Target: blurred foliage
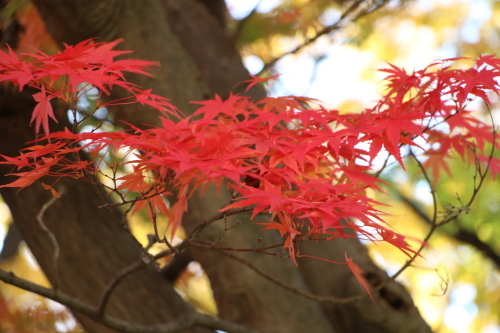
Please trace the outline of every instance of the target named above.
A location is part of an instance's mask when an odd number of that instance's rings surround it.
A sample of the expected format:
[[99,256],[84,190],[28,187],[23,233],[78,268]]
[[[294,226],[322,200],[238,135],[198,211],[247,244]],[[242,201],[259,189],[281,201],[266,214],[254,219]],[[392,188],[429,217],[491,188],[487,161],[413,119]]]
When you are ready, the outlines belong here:
[[[42,20],[38,12],[29,0],[10,0],[3,1],[5,5],[1,7],[0,18],[0,28],[6,36],[2,36],[2,42],[6,42],[19,53],[30,53],[35,49],[43,50],[48,53],[55,53],[58,49],[56,43],[48,33]],[[19,36],[7,36],[14,32]],[[13,41],[16,45],[12,45]]]
[[[83,332],[82,328],[80,327],[67,309],[59,304],[51,301],[39,296],[1,282],[0,287],[0,333],[29,333],[33,332],[48,333],[60,332],[73,333]],[[19,247],[19,252],[16,257],[10,260],[0,262],[0,268],[7,271],[12,271],[18,276],[39,284],[46,287],[50,286],[48,282],[36,263],[29,250],[23,241]],[[6,224],[6,221],[0,217],[0,223]],[[0,205],[4,203],[0,201]]]
[[[361,82],[366,82],[380,90],[384,88],[377,83],[384,77],[375,70],[386,66],[385,61],[411,70],[421,68],[438,59],[462,56],[469,57],[496,53],[500,46],[500,2],[487,0],[416,0],[401,2],[390,2],[375,12],[340,30],[323,37],[300,52],[283,58],[276,66],[283,75],[273,86],[272,94],[310,92],[314,98],[317,89],[328,90],[314,82],[320,76],[330,76],[330,82],[345,80],[337,66],[354,66]],[[461,242],[455,238],[460,229],[470,232],[500,256],[500,223],[499,218],[500,184],[488,175],[468,214],[460,216],[458,220],[438,228],[420,259],[399,278],[410,290],[418,307],[436,332],[500,332],[500,267],[472,245]],[[269,11],[259,11],[260,5],[241,23],[232,25],[241,29],[237,36],[242,55],[256,63],[264,64],[292,49],[324,27],[333,24],[351,2],[282,0],[276,2],[276,7]],[[411,200],[420,211],[432,217],[433,208],[429,188],[415,163],[408,161],[406,174],[395,166],[382,175],[388,183],[397,184],[399,192]],[[474,168],[469,168],[457,157],[450,165],[451,175],[446,175],[436,184],[439,210],[445,205],[461,206],[457,196],[465,203],[469,200],[472,190]],[[399,199],[396,192],[390,191],[389,196],[378,199],[391,205],[386,220],[397,230],[418,240],[426,237],[430,227],[413,209]],[[387,245],[371,244],[370,248],[374,258],[392,274],[408,259],[401,252]],[[369,94],[359,85],[359,98],[348,94],[334,108],[353,111],[372,106],[362,97]],[[345,49],[350,54],[370,54],[363,63],[338,64]],[[500,107],[498,97],[492,96],[494,104],[492,111],[497,125],[500,125]],[[303,89],[307,82],[299,85],[290,81],[290,77],[309,80],[309,88]],[[483,110],[481,117],[486,117],[483,105],[471,105],[472,109]],[[413,246],[418,247],[420,242],[415,241]],[[332,94],[339,93],[331,89]]]
[[60,332],[73,333],[85,332],[75,322],[68,310],[61,306],[55,303],[50,303],[47,300],[40,297],[25,298],[19,303],[19,298],[15,299],[10,298],[8,299],[0,292],[0,333],[29,333],[33,332],[46,333]]

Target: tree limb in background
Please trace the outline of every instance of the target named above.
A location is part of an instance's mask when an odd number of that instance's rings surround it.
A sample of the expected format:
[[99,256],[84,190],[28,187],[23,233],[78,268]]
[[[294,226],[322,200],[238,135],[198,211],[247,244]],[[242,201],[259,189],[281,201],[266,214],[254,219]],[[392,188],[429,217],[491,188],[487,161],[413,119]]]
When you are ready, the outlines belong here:
[[293,49],[275,58],[271,61],[265,64],[261,70],[256,76],[260,76],[261,75],[280,60],[286,56],[297,53],[307,46],[313,43],[322,36],[326,35],[334,31],[344,28],[347,24],[356,22],[359,19],[381,8],[390,1],[357,0],[352,3],[341,15],[339,19],[334,23],[318,31],[315,36],[309,38]]
[[483,253],[483,255],[493,261],[497,268],[497,270],[500,270],[500,255],[488,244],[480,240],[478,236],[474,233],[463,228],[463,227],[459,226],[458,230],[459,231],[449,236],[453,236],[457,240],[470,245],[477,249],[479,251]]
[[49,289],[20,278],[13,274],[0,269],[0,279],[4,282],[45,297],[62,304],[73,310],[77,310],[98,322],[102,323],[111,328],[127,333],[169,333],[180,332],[194,326],[199,326],[219,330],[223,330],[229,333],[256,333],[254,330],[229,322],[216,319],[207,315],[198,314],[192,313],[185,318],[162,325],[140,325],[121,320],[114,317],[103,314],[99,309],[88,304],[75,297],[72,297],[58,290]]

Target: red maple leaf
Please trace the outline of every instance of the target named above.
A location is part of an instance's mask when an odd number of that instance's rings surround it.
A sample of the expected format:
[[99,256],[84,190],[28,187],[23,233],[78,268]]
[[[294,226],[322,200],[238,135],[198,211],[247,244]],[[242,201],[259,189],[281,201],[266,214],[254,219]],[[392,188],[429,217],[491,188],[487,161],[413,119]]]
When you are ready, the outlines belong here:
[[[116,86],[126,89],[128,96],[98,106],[138,103],[153,107],[167,115],[176,114],[176,110],[167,99],[126,81],[123,72],[133,72],[145,75],[156,63],[134,59],[114,60],[116,56],[130,52],[112,50],[121,40],[100,44],[89,40],[67,48],[54,57],[38,52],[32,62],[21,62],[13,52],[0,53],[0,79],[39,88],[40,92],[34,95],[37,104],[31,118],[37,133],[43,128],[47,139],[57,144],[37,145],[25,150],[16,158],[7,157],[0,163],[33,170],[18,173],[19,179],[5,186],[25,188],[44,175],[57,177],[68,176],[77,178],[91,168],[87,162],[71,160],[63,156],[84,149],[97,160],[104,161],[102,150],[106,148],[134,150],[141,152],[133,162],[117,162],[109,167],[116,168],[133,163],[134,171],[118,179],[122,181],[116,190],[134,191],[140,194],[134,210],[147,207],[151,220],[158,211],[167,215],[174,231],[180,224],[187,208],[188,188],[201,190],[210,185],[230,187],[235,197],[222,211],[246,209],[253,211],[252,218],[261,212],[269,212],[273,221],[263,224],[268,229],[277,229],[284,239],[284,247],[295,262],[297,236],[323,234],[330,238],[348,237],[342,228],[350,227],[364,238],[374,241],[382,240],[395,246],[408,255],[415,254],[404,236],[381,227],[383,213],[374,208],[377,203],[368,198],[365,190],[369,187],[380,191],[378,179],[367,174],[373,170],[372,161],[383,152],[394,156],[404,169],[401,147],[416,146],[415,137],[424,138],[431,147],[427,154],[435,153],[423,164],[425,168],[432,168],[437,179],[440,169],[449,170],[445,159],[453,148],[462,156],[469,154],[470,159],[488,163],[484,150],[494,139],[492,128],[465,110],[469,95],[480,97],[488,103],[488,93],[499,91],[495,80],[499,76],[500,60],[482,56],[475,67],[468,70],[455,70],[445,67],[436,70],[427,68],[409,73],[395,66],[385,70],[388,74],[388,92],[374,108],[358,114],[342,114],[336,110],[310,109],[311,99],[294,96],[268,97],[254,103],[246,97],[231,94],[225,99],[220,97],[196,103],[201,105],[192,117],[184,117],[177,122],[162,118],[163,127],[144,130],[136,128],[126,132],[73,134],[68,131],[49,134],[49,118],[56,121],[50,101],[54,98],[61,98],[70,105],[74,105],[82,90],[76,86],[84,82],[107,94]],[[167,185],[180,189],[176,203],[169,210],[162,196]],[[346,256],[346,263],[366,291],[373,297],[361,269]],[[248,88],[276,77],[265,79],[254,76],[248,82]],[[500,169],[498,160],[493,159],[490,168],[495,174]],[[360,224],[343,223],[351,218]]]
[[346,260],[346,263],[349,268],[354,275],[364,291],[369,295],[373,302],[374,303],[376,304],[376,302],[372,292],[370,286],[364,277],[364,272],[358,265],[353,262],[352,258],[348,258],[346,252],[345,256]]
[[258,76],[250,75],[252,79],[250,79],[242,82],[245,83],[249,83],[246,88],[245,91],[249,91],[252,87],[256,85],[264,82],[268,82],[268,81],[277,79],[281,74],[277,74],[268,78],[263,78]]
[[53,119],[56,123],[58,122],[54,115],[52,107],[50,100],[55,97],[46,94],[45,88],[46,87],[42,86],[41,92],[37,93],[33,95],[34,99],[38,102],[33,111],[31,119],[31,124],[35,120],[35,130],[37,134],[40,130],[40,126],[43,126],[44,132],[48,134],[49,132],[49,126],[48,121],[49,117]]

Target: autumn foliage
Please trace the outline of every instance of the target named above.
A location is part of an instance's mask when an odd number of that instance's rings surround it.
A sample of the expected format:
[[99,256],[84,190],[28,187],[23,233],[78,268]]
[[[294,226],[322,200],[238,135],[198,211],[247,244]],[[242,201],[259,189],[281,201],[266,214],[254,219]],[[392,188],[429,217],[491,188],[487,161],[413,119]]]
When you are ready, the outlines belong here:
[[[476,60],[460,58],[438,61],[423,69],[410,73],[393,65],[381,71],[387,73],[385,94],[374,107],[358,113],[345,113],[325,108],[317,101],[298,96],[268,97],[256,102],[237,94],[194,102],[200,106],[192,116],[185,116],[166,99],[125,80],[124,73],[130,72],[148,75],[156,63],[133,59],[113,60],[117,56],[130,52],[112,50],[121,41],[98,43],[87,40],[52,56],[39,52],[27,55],[22,60],[13,52],[0,52],[0,81],[10,81],[22,89],[28,85],[39,90],[33,96],[37,104],[31,118],[39,139],[15,157],[3,156],[3,164],[11,164],[18,179],[5,186],[23,188],[46,176],[53,176],[52,181],[44,186],[58,197],[57,182],[62,176],[93,181],[106,169],[114,176],[105,186],[122,200],[116,204],[132,203],[132,213],[145,208],[153,221],[158,212],[165,213],[173,230],[179,227],[191,196],[201,194],[210,184],[229,189],[232,199],[225,206],[217,207],[221,217],[243,211],[251,211],[253,220],[265,229],[276,229],[284,239],[283,245],[292,260],[307,253],[300,253],[300,241],[354,236],[346,228],[353,229],[361,239],[392,244],[411,257],[416,253],[405,236],[398,233],[383,221],[383,206],[367,196],[367,188],[381,191],[378,173],[391,159],[404,168],[404,156],[421,156],[423,169],[437,179],[442,170],[448,171],[448,161],[455,151],[471,165],[483,171],[497,171],[500,164],[492,155],[496,135],[493,127],[466,109],[472,100],[479,99],[490,105],[490,94],[499,92],[497,80],[500,75],[500,59],[485,55]],[[109,95],[112,89],[121,88],[129,93],[127,98],[105,102],[99,98],[96,108],[87,112],[88,117],[101,108],[136,103],[158,109],[162,127],[142,129],[129,126],[129,130],[106,132],[99,129],[80,133],[73,129],[84,120],[76,120],[74,126],[63,131],[49,133],[49,121],[57,121],[50,102],[58,98],[76,113],[78,101],[93,87],[103,96]],[[362,282],[361,270],[346,256],[346,263]],[[466,68],[452,68],[455,61],[473,64]],[[171,207],[165,199],[175,194],[177,199]],[[253,76],[248,86],[260,83],[263,79]]]
[[[31,333],[35,327],[38,332],[55,332],[58,323],[60,325],[71,318],[68,310],[50,308],[49,304],[45,301],[38,301],[30,307],[26,309],[21,308],[11,300],[6,299],[4,295],[0,293],[0,319],[2,332]],[[65,327],[69,333],[77,332],[81,332],[78,328],[72,329]]]

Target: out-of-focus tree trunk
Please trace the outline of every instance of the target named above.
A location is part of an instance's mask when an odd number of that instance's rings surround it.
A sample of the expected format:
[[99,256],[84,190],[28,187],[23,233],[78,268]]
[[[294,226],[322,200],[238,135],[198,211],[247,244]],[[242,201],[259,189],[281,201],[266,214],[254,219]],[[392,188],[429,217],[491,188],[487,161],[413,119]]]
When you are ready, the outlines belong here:
[[[87,183],[70,179],[65,179],[56,186],[63,193],[62,197],[49,206],[42,217],[49,230],[55,235],[60,251],[57,274],[58,286],[60,290],[93,305],[97,306],[101,294],[107,285],[119,271],[141,260],[143,253],[140,244],[121,226],[122,218],[119,211],[107,208],[97,208],[104,203],[105,193],[99,188]],[[157,324],[181,318],[193,311],[166,281],[151,267],[134,273],[124,280],[117,288],[111,297],[107,309],[109,315],[140,324]],[[22,235],[49,280],[53,285],[55,280],[53,260],[55,247],[37,220],[37,216],[44,205],[48,203],[52,196],[38,183],[19,191],[13,188],[2,188],[0,193],[7,204]],[[0,153],[11,156],[25,147],[24,143],[34,140],[34,131],[29,125],[30,111],[34,106],[33,97],[27,93],[20,94],[6,89],[0,89],[0,143]],[[76,317],[89,332],[112,332],[82,315],[75,313]],[[3,164],[0,168],[0,185],[14,180],[4,175],[12,171]],[[60,110],[63,116],[66,110]]]
[[[74,44],[88,38],[99,37],[99,42],[125,38],[120,48],[134,50],[137,58],[160,61],[161,66],[152,78],[131,78],[137,83],[171,99],[186,114],[194,110],[189,101],[207,99],[215,93],[225,96],[235,84],[247,79],[247,74],[231,41],[225,34],[221,17],[222,1],[168,0],[127,1],[119,0],[96,1],[33,0],[53,37],[60,43]],[[418,313],[406,291],[393,282],[376,294],[378,309],[367,298],[348,305],[321,304],[304,298],[284,289],[259,275],[249,268],[216,251],[192,247],[191,252],[194,259],[200,262],[210,279],[221,318],[246,325],[262,332],[430,332],[429,328]],[[108,209],[98,208],[105,200],[93,186],[78,181],[64,181],[64,196],[47,209],[44,220],[57,238],[61,251],[58,274],[60,288],[67,293],[95,305],[103,288],[117,272],[140,258],[142,249],[120,225],[121,215]],[[108,308],[109,313],[125,320],[149,324],[170,321],[193,310],[177,296],[170,283],[149,268],[129,276],[116,291]],[[343,267],[319,261],[302,260],[298,269],[287,259],[253,253],[241,257],[278,279],[297,288],[323,295],[351,296],[362,293],[355,278]],[[2,193],[24,238],[50,281],[54,282],[52,259],[53,246],[35,218],[49,197],[39,184],[20,191],[2,188]],[[32,106],[19,94],[20,102],[15,104],[11,99],[0,106],[0,154],[15,155],[31,137],[33,129],[27,127]],[[260,244],[274,244],[279,242],[272,233],[261,234],[249,221],[249,214],[242,214],[210,225],[199,236],[208,241],[216,239],[224,229],[224,223],[231,225],[243,220],[241,225],[227,233],[217,245],[228,247],[251,248],[258,244],[260,235],[264,236]],[[302,250],[318,256],[341,261],[346,251],[369,275],[376,284],[386,277],[372,262],[360,242],[341,240],[329,243],[312,243],[304,245]],[[188,231],[212,215],[228,201],[227,193],[222,191],[218,196],[210,192],[202,196],[195,195],[190,201],[189,210],[183,222]],[[158,124],[155,113],[142,109],[123,108],[112,111],[116,120],[124,120],[135,125]],[[103,328],[84,316],[75,314],[89,332],[103,332]],[[262,97],[262,91],[255,89],[249,93],[254,98]],[[11,92],[2,91],[2,102]],[[10,171],[3,167],[0,171],[4,175]],[[2,177],[4,183],[12,180]]]

